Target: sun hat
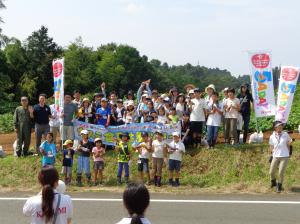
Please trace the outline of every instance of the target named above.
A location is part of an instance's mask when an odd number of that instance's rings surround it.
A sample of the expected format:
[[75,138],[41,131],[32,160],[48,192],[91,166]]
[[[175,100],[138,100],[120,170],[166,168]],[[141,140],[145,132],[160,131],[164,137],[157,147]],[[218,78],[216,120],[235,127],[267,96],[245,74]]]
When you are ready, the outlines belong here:
[[66,146],[70,144],[73,144],[73,141],[69,139],[65,141],[63,145],[64,146]]
[[208,92],[206,91],[210,88],[213,89],[214,93],[216,91],[215,86],[214,84],[212,84],[208,85],[205,89],[206,94]]

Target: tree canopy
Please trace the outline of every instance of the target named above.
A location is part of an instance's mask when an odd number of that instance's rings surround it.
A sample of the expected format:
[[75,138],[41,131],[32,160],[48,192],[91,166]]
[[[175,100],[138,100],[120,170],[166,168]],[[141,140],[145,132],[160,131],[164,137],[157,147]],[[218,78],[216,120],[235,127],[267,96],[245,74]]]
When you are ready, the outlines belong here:
[[208,68],[204,66],[187,64],[178,66],[170,65],[157,59],[149,60],[146,55],[141,55],[137,48],[122,44],[110,43],[102,45],[95,49],[84,45],[81,37],[70,43],[67,47],[63,48],[54,42],[53,38],[49,36],[47,27],[42,26],[39,30],[35,31],[27,38],[23,42],[15,38],[8,37],[2,34],[0,38],[1,47],[0,52],[0,77],[1,99],[6,100],[17,101],[21,95],[26,95],[30,97],[32,101],[35,101],[39,93],[45,93],[50,97],[53,93],[52,60],[61,57],[65,57],[65,84],[66,92],[70,92],[74,90],[80,90],[83,94],[97,92],[101,82],[106,82],[108,92],[113,90],[121,95],[130,90],[136,91],[141,82],[150,78],[152,87],[164,92],[175,86],[182,92],[185,84],[192,83],[203,90],[208,84],[214,83],[218,91],[229,86],[237,88],[241,83],[250,81],[247,75],[237,77],[232,75],[229,71],[216,68]]

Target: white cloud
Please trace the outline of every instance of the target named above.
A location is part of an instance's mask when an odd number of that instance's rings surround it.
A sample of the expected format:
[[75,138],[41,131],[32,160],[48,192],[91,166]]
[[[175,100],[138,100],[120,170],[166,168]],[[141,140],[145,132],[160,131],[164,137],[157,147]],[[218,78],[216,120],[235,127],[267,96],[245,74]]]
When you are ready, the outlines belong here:
[[135,3],[131,2],[127,3],[127,4],[124,9],[125,12],[129,14],[136,14],[142,12],[144,10],[144,6],[143,5],[139,5]]

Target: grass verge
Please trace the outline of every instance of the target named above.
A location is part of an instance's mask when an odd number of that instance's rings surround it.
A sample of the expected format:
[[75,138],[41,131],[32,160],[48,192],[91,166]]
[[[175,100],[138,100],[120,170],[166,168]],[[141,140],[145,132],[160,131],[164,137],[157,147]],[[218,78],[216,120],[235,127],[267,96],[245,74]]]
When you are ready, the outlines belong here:
[[[201,149],[190,149],[185,156],[182,164],[181,181],[182,185],[178,188],[173,188],[166,185],[168,179],[166,166],[163,171],[163,178],[164,186],[160,188],[150,187],[151,192],[190,194],[201,192],[224,193],[264,193],[273,192],[269,187],[269,165],[268,161],[269,155],[267,145],[250,145],[246,144],[235,148],[222,145],[218,145],[215,150]],[[41,157],[37,157],[17,158],[12,156],[8,156],[0,160],[0,184],[2,191],[36,191],[40,188],[37,179],[37,174],[41,167]],[[105,178],[105,182],[103,186],[91,187],[86,186],[81,188],[75,186],[75,184],[68,187],[68,191],[108,191],[121,192],[125,186],[117,187],[116,180],[117,165],[115,152],[109,151],[105,157],[105,168],[104,172]],[[286,193],[298,192],[300,188],[300,168],[299,164],[300,158],[300,142],[295,142],[293,154],[289,162],[286,174],[284,185]],[[130,167],[131,179],[134,180],[137,176],[137,164],[135,159]],[[60,172],[61,168],[61,156],[57,156],[56,167]],[[75,163],[73,167],[73,183],[75,183],[77,163],[75,158]]]

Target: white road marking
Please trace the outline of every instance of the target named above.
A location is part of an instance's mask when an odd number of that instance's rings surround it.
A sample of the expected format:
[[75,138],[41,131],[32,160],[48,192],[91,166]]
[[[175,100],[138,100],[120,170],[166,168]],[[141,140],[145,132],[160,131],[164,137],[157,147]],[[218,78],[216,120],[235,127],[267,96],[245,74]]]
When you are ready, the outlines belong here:
[[[225,204],[289,204],[300,205],[300,201],[272,201],[264,200],[266,201],[238,200],[186,200],[166,199],[151,199],[151,202],[164,203],[198,203]],[[122,202],[122,199],[106,198],[72,198],[72,201],[80,201],[99,202]],[[24,201],[28,199],[29,198],[21,197],[0,197],[0,201]]]

